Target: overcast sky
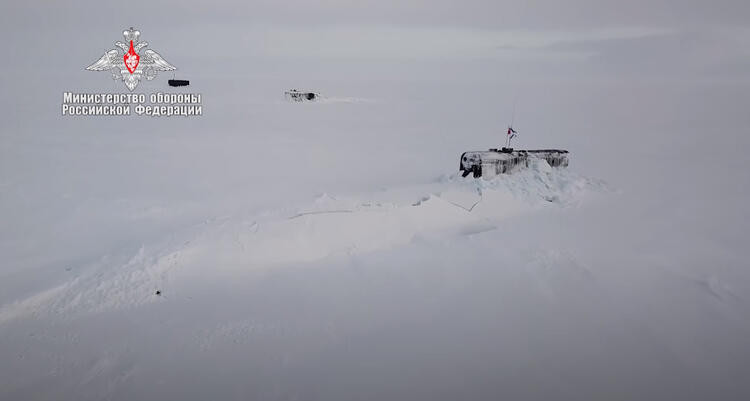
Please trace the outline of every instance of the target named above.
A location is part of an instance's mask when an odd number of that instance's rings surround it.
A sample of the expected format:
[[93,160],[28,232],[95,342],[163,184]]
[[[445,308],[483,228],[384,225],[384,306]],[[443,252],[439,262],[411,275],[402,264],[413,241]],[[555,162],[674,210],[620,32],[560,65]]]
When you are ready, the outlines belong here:
[[[563,74],[571,60],[585,60],[585,70],[613,75],[655,75],[691,79],[748,79],[750,67],[750,3],[741,0],[705,1],[598,1],[594,0],[554,1],[300,1],[193,1],[177,3],[156,0],[122,2],[86,1],[73,3],[7,1],[1,5],[0,17],[6,49],[20,61],[5,68],[50,70],[48,63],[38,63],[38,57],[54,57],[59,65],[65,65],[65,54],[82,55],[94,42],[103,48],[112,44],[124,26],[137,25],[146,40],[155,36],[181,57],[224,58],[247,61],[269,59],[408,60],[459,60],[492,59],[508,62],[529,62],[537,67],[546,63],[553,70],[560,61]],[[540,68],[538,73],[548,75],[548,68]],[[570,70],[581,70],[581,64],[577,64]],[[203,57],[207,50],[212,57]]]
[[638,26],[667,27],[693,29],[708,26],[748,26],[748,4],[741,0],[726,0],[710,2],[695,0],[674,1],[656,0],[609,1],[577,0],[562,2],[553,0],[535,1],[459,1],[440,0],[398,1],[394,0],[368,1],[271,1],[191,1],[173,2],[160,0],[146,1],[133,1],[118,3],[88,0],[74,3],[9,1],[3,3],[5,21],[18,28],[32,22],[18,17],[37,19],[44,23],[55,21],[60,25],[87,21],[92,24],[115,22],[121,17],[140,16],[145,19],[169,23],[168,15],[192,17],[191,21],[232,20],[281,23],[285,22],[306,25],[337,23],[367,23],[492,29],[563,30],[597,28],[619,26]]

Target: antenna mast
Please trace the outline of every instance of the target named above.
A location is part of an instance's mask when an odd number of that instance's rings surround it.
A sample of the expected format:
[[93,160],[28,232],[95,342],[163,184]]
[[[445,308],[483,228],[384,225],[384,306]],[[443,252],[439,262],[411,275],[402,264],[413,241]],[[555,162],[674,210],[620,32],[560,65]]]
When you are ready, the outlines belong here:
[[506,142],[506,147],[510,148],[510,142],[512,137],[515,136],[515,131],[513,128],[515,115],[518,96],[516,95],[514,99],[512,116],[511,123],[508,128]]

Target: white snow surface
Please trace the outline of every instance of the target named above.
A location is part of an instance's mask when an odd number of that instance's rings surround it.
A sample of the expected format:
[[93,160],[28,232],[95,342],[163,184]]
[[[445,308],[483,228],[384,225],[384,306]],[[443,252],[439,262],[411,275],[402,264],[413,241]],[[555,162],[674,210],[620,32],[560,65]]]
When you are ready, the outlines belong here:
[[170,295],[179,291],[168,283],[183,275],[196,278],[208,264],[212,271],[247,272],[340,258],[364,257],[370,253],[403,247],[417,241],[466,236],[497,229],[504,219],[525,214],[547,207],[563,208],[578,204],[586,195],[608,189],[603,182],[586,178],[567,171],[551,168],[544,160],[535,160],[530,168],[512,175],[504,175],[490,181],[465,178],[452,174],[426,184],[393,188],[368,194],[334,196],[324,192],[307,205],[267,211],[253,216],[223,216],[176,234],[180,238],[147,250],[144,244],[130,257],[118,263],[107,258],[82,267],[82,272],[63,284],[2,306],[0,310],[0,323],[31,317],[47,319],[133,307],[161,300],[154,296],[156,290],[170,286]]
[[[431,2],[423,7],[399,3],[399,13],[377,3],[353,26],[328,26],[357,13],[342,2],[323,9],[302,4],[188,3],[181,8],[157,2],[119,4],[98,1],[87,5],[4,2],[0,8],[8,58],[0,82],[0,400],[750,400],[750,271],[748,263],[750,172],[750,84],[744,52],[725,59],[713,40],[744,44],[745,31],[689,32],[637,29],[630,36],[607,30],[559,33],[554,23],[547,31],[492,31],[509,5],[486,1],[483,12],[451,2]],[[59,110],[63,92],[122,93],[123,85],[84,69],[131,24],[191,83],[188,89],[168,88],[165,74],[137,86],[144,93],[184,90],[202,94],[205,115],[195,118],[63,118]],[[457,175],[461,152],[501,147],[514,102],[518,149],[569,149],[570,167],[556,170],[541,161],[522,171],[485,180]],[[309,88],[325,95],[319,102],[285,102],[284,89]],[[488,31],[451,25],[477,16],[487,20]],[[552,18],[555,7],[524,10],[526,17]],[[418,19],[403,29],[381,22],[400,18]],[[589,24],[600,20],[571,8]],[[426,27],[433,9],[443,18]]]

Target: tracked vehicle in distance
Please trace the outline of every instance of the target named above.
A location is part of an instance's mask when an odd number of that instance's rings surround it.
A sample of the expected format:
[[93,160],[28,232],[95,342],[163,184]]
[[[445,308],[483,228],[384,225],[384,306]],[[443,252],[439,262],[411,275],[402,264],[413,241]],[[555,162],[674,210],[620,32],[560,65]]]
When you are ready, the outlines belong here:
[[285,97],[290,101],[300,102],[309,101],[313,101],[317,100],[320,96],[319,94],[312,92],[306,92],[300,91],[296,89],[292,89],[285,92]]

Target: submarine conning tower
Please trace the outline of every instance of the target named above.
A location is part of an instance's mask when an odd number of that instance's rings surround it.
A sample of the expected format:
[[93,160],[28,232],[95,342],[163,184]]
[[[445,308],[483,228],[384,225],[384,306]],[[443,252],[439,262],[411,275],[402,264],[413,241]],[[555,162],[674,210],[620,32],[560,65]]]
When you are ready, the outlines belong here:
[[545,160],[551,167],[558,168],[564,168],[568,166],[568,150],[552,149],[528,150],[515,150],[511,148],[504,147],[499,149],[490,149],[486,151],[473,151],[465,152],[461,155],[460,164],[460,170],[465,177],[472,173],[475,178],[484,177],[489,177],[501,174],[507,174],[520,169],[528,167],[530,159],[536,158]]

